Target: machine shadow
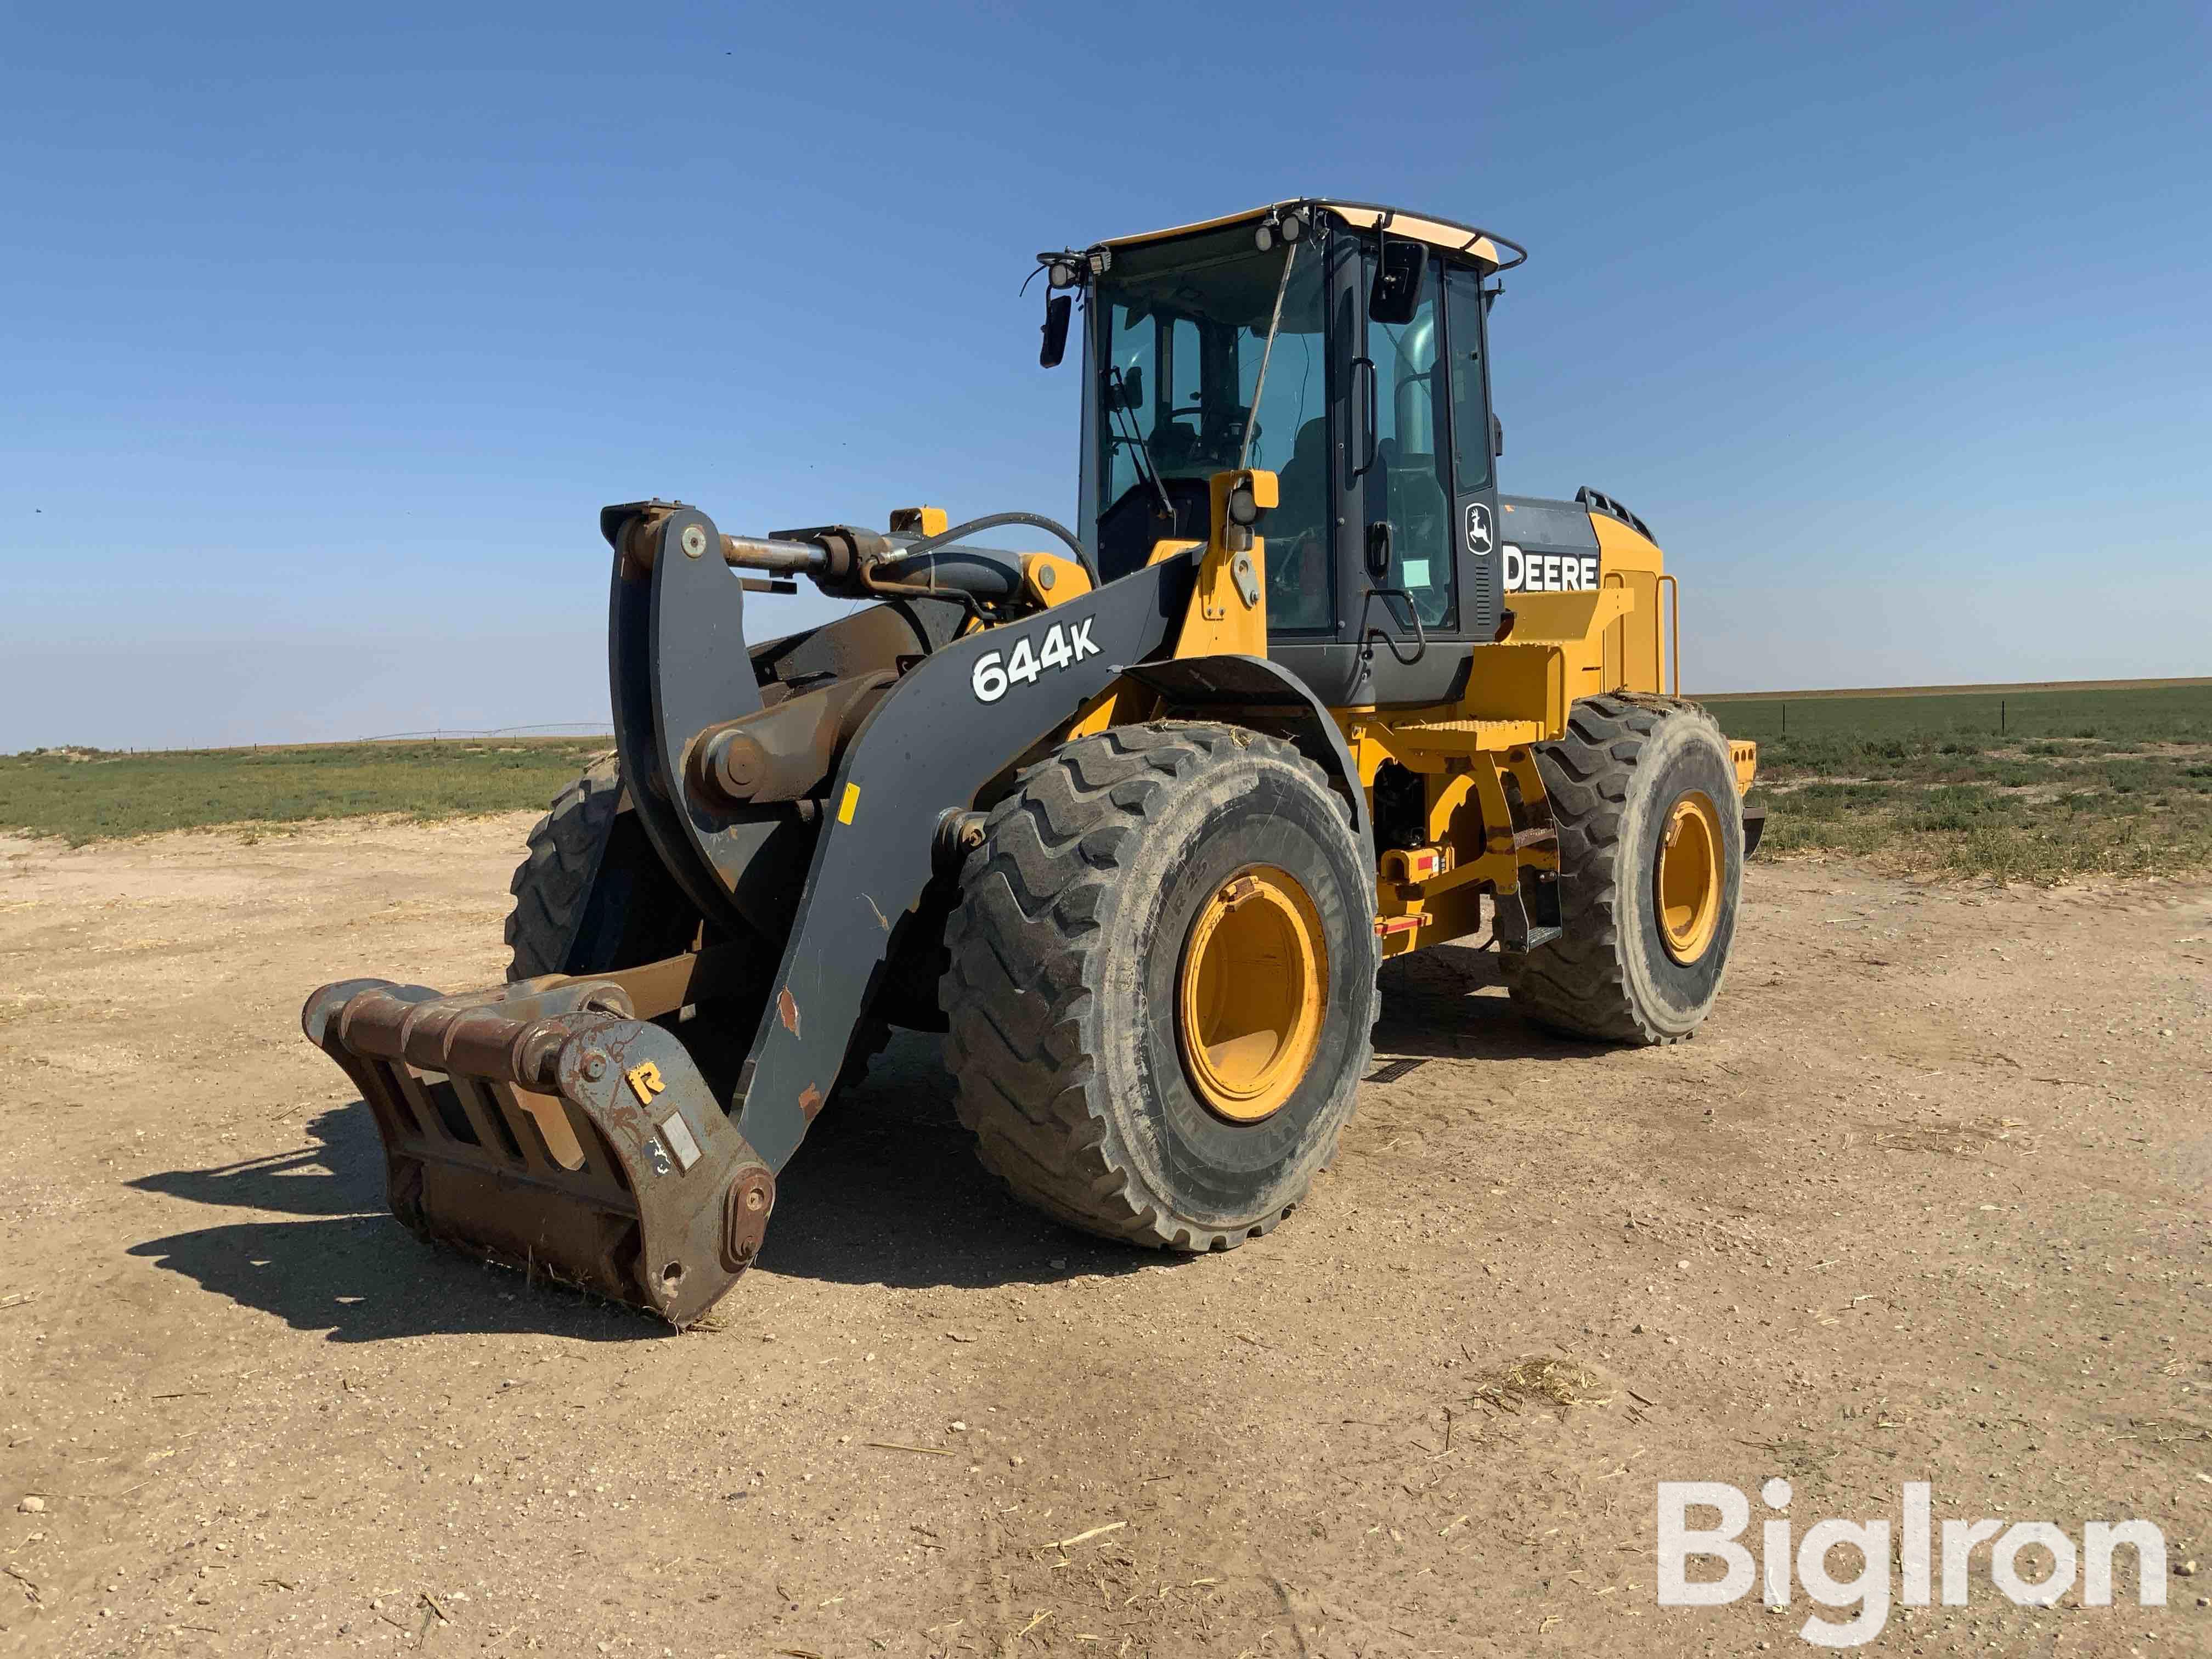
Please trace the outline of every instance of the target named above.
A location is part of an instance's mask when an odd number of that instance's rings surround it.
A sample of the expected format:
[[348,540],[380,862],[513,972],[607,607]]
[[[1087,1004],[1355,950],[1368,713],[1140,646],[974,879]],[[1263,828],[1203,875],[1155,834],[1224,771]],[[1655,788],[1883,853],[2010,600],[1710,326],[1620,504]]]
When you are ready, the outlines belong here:
[[[1386,962],[1380,975],[1381,1016],[1374,1032],[1374,1056],[1378,1069],[1393,1060],[1431,1059],[1556,1060],[1589,1059],[1618,1052],[1612,1045],[1555,1035],[1534,1024],[1518,1012],[1510,1000],[1493,951],[1449,943]],[[1370,1072],[1370,1081],[1388,1081]]]
[[[301,1220],[245,1222],[175,1234],[133,1246],[130,1253],[195,1279],[208,1290],[343,1343],[441,1334],[559,1334],[591,1340],[635,1340],[672,1334],[651,1317],[421,1243],[386,1212],[381,1152],[368,1108],[358,1100],[319,1113],[306,1125],[309,1147],[207,1168],[159,1172],[127,1183],[137,1189],[204,1204],[283,1213]],[[938,1038],[901,1031],[864,1080],[825,1112],[780,1178],[776,1210],[756,1273],[800,1279],[914,1288],[1039,1284],[1191,1262],[1192,1258],[1122,1246],[1063,1228],[1017,1201],[982,1168],[957,1115]],[[1555,1037],[1527,1023],[1512,1008],[1489,951],[1449,945],[1385,964],[1370,1083],[1387,1087],[1397,1062],[1431,1058],[1576,1060],[1613,1053],[1607,1046]]]
[[125,1183],[137,1189],[206,1204],[288,1214],[301,1220],[242,1222],[175,1234],[133,1245],[128,1253],[194,1279],[211,1292],[283,1319],[293,1328],[349,1344],[433,1334],[553,1334],[588,1340],[628,1340],[674,1334],[660,1322],[556,1285],[528,1285],[524,1275],[427,1246],[407,1231],[386,1210],[381,1150],[368,1106],[357,1100],[319,1113],[307,1124],[307,1148],[203,1169],[163,1171]]
[[939,1037],[901,1030],[859,1088],[847,1091],[824,1112],[779,1179],[776,1210],[756,1272],[783,1277],[906,1288],[975,1288],[1128,1273],[1192,1259],[1118,1244],[1061,1227],[1014,1199],[977,1160],[973,1139],[957,1121]]
[[305,1148],[204,1169],[165,1171],[126,1182],[129,1187],[209,1205],[249,1208],[304,1216],[357,1216],[384,1212],[383,1160],[374,1121],[364,1103],[356,1100],[318,1114],[306,1124],[304,1133],[313,1144]]
[[[387,1213],[380,1142],[367,1105],[357,1100],[317,1114],[304,1127],[309,1146],[203,1169],[162,1171],[126,1183],[134,1188],[202,1204],[286,1214],[300,1220],[254,1220],[172,1235],[132,1246],[129,1253],[195,1279],[210,1291],[343,1343],[439,1334],[556,1334],[601,1341],[673,1334],[656,1319],[598,1299],[421,1243]],[[971,1139],[957,1122],[937,1038],[902,1031],[862,1083],[825,1112],[780,1179],[776,1212],[756,1273],[805,1279],[899,1287],[977,1287],[1128,1272],[1188,1260],[1115,1245],[1060,1227],[1014,1200],[976,1161]]]
[[522,1274],[424,1245],[387,1214],[229,1224],[173,1235],[132,1246],[128,1253],[194,1279],[210,1291],[281,1318],[295,1330],[323,1334],[332,1343],[363,1343],[431,1334],[550,1334],[596,1341],[635,1340],[676,1334],[671,1327],[637,1311],[605,1304],[560,1285],[527,1286]]

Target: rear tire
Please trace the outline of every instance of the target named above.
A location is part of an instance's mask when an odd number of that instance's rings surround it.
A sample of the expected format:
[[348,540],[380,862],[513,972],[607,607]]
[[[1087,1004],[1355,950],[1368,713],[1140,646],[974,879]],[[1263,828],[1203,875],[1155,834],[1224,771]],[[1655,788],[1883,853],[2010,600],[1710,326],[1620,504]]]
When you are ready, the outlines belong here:
[[1571,711],[1566,736],[1534,750],[1559,833],[1561,937],[1526,954],[1503,956],[1500,965],[1515,1004],[1538,1023],[1568,1035],[1638,1045],[1674,1043],[1691,1036],[1717,997],[1732,940],[1742,878],[1743,839],[1734,766],[1727,744],[1712,718],[1694,705],[1647,695],[1609,694],[1578,701]]
[[[950,964],[940,989],[961,1121],[977,1136],[980,1158],[1018,1197],[1068,1224],[1103,1236],[1183,1251],[1225,1249],[1273,1230],[1332,1157],[1369,1056],[1376,1000],[1371,878],[1344,805],[1318,768],[1279,740],[1221,725],[1164,723],[1116,728],[1069,743],[1027,772],[987,818],[984,842],[963,865],[961,899],[947,928]],[[1255,982],[1292,987],[1288,998],[1235,994]],[[1205,969],[1217,937],[1239,971]]]

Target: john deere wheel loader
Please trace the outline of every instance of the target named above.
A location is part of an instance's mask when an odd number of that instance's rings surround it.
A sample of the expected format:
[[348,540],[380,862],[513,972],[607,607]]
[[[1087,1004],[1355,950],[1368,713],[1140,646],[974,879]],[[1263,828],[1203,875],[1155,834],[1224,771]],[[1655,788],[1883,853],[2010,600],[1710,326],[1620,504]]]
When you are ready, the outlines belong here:
[[[556,801],[515,878],[510,983],[459,996],[371,979],[326,985],[307,1002],[304,1029],[359,1085],[383,1138],[392,1208],[415,1231],[693,1322],[755,1259],[775,1202],[777,1171],[890,1024],[939,1030],[981,1157],[1023,1199],[1079,1229],[1174,1250],[1226,1249],[1273,1229],[1332,1156],[1369,1057],[1380,958],[1483,933],[1516,1000],[1537,1022],[1583,1037],[1648,1045],[1686,1038],[1713,1005],[1735,926],[1754,753],[1674,693],[1673,579],[1643,521],[1594,489],[1569,502],[1501,494],[1486,336],[1497,275],[1527,256],[1503,236],[1375,204],[1310,199],[1048,255],[1043,362],[1058,362],[1080,299],[1083,410],[1079,527],[1011,513],[953,526],[930,507],[896,513],[886,533],[838,524],[741,537],[670,501],[611,507],[611,675],[618,752]],[[745,635],[745,598],[799,579],[871,605],[813,629],[756,644]],[[1053,545],[1014,554],[963,539],[1012,524]]]

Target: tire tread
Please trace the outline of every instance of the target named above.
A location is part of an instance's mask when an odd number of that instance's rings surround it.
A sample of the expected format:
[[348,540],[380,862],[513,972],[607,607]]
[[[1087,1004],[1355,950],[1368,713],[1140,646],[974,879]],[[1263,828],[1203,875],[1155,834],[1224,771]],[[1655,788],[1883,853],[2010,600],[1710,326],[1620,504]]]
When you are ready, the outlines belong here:
[[1310,1176],[1284,1204],[1249,1228],[1200,1229],[1166,1213],[1115,1146],[1103,1103],[1094,1097],[1097,1067],[1085,1050],[1081,1021],[1089,1009],[1100,915],[1147,815],[1178,786],[1236,747],[1261,750],[1328,788],[1322,769],[1284,742],[1238,727],[1171,721],[1116,727],[1067,744],[1027,770],[986,819],[984,843],[963,872],[963,896],[946,927],[950,962],[939,996],[950,1019],[945,1058],[957,1083],[957,1112],[976,1139],[981,1161],[1018,1196],[1054,1218],[1083,1231],[1158,1248],[1191,1252],[1228,1249],[1268,1231],[1306,1195]]
[[1634,943],[1623,938],[1620,921],[1620,841],[1628,804],[1645,749],[1663,722],[1686,720],[1704,724],[1723,743],[1717,721],[1697,704],[1646,694],[1620,692],[1581,699],[1572,706],[1564,737],[1535,747],[1558,835],[1561,878],[1564,884],[1561,937],[1526,954],[1501,957],[1504,974],[1513,1003],[1535,1022],[1568,1036],[1645,1046],[1683,1042],[1690,1034],[1663,1031],[1648,1018],[1632,994],[1626,952]]
[[610,756],[593,764],[558,794],[529,833],[526,854],[514,873],[508,888],[515,901],[505,923],[504,936],[512,951],[507,981],[561,972],[581,923],[586,902],[602,860],[623,793],[617,759]]

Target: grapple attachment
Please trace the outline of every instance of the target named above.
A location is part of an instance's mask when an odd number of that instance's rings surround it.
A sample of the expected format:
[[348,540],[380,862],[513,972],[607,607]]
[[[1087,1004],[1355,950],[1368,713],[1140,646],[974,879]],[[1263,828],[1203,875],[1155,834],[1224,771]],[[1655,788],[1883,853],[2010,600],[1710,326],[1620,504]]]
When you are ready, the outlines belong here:
[[388,1191],[395,1215],[420,1235],[657,1312],[681,1328],[697,1320],[754,1261],[774,1204],[775,1176],[719,1103],[681,1041],[665,1029],[638,1019],[629,989],[610,980],[547,978],[454,997],[377,980],[343,981],[316,990],[303,1008],[303,1030],[353,1079],[374,1115],[386,1158]]
[[[600,524],[612,551],[609,676],[626,823],[561,875],[576,919],[554,975],[459,996],[377,980],[341,981],[314,992],[302,1012],[305,1034],[345,1070],[373,1110],[384,1146],[392,1209],[416,1233],[692,1323],[756,1258],[775,1197],[775,1178],[836,1089],[864,1019],[890,1006],[933,1016],[939,915],[926,901],[945,836],[994,778],[1166,645],[1194,591],[1195,564],[1178,558],[973,629],[983,603],[1010,599],[1019,566],[992,550],[830,527],[787,540],[726,537],[696,508],[657,501],[606,508]],[[849,575],[863,543],[883,544],[863,586],[886,601],[790,637],[747,645],[738,568]],[[1042,664],[1049,674],[1012,679],[1001,663]]]

